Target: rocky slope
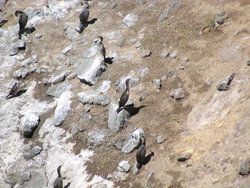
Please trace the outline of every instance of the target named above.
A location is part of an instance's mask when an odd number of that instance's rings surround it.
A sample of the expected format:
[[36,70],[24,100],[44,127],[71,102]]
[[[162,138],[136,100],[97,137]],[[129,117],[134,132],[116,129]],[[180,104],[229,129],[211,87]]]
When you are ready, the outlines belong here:
[[[250,2],[246,0],[231,1],[201,0],[194,1],[186,0],[171,1],[165,0],[149,1],[145,0],[125,1],[112,0],[106,1],[88,0],[90,7],[89,24],[80,35],[75,29],[79,24],[79,15],[82,9],[81,0],[70,0],[28,1],[0,0],[1,16],[0,23],[0,128],[0,187],[31,188],[38,188],[52,187],[57,176],[56,168],[62,164],[61,171],[64,185],[74,188],[90,187],[94,188],[111,187],[146,187],[197,188],[250,187],[249,137],[250,131],[248,124],[249,117],[250,39]],[[28,13],[29,20],[26,28],[35,28],[18,40],[18,23],[14,13],[18,9]],[[135,157],[137,149],[143,137],[146,137],[147,163],[137,170]],[[130,97],[125,110],[117,114],[118,102],[125,87],[126,78],[130,78]],[[106,53],[105,63],[93,40],[102,35]]]

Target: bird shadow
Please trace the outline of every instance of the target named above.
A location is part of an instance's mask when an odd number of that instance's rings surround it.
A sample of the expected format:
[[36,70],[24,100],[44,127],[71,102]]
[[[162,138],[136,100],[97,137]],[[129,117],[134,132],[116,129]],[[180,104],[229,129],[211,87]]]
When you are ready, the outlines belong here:
[[144,164],[145,165],[148,164],[152,157],[154,156],[154,152],[150,151],[152,152],[146,156],[143,163],[137,163],[137,169],[140,170]]
[[106,57],[104,61],[106,62],[104,63],[110,64],[114,63],[113,62],[114,57]]
[[130,112],[128,113],[132,116],[138,114],[140,110],[141,109],[147,106],[143,105],[138,107],[134,107],[134,104],[129,104],[131,105],[127,105],[123,108],[128,112]]
[[150,151],[152,152],[145,157],[145,161],[143,162],[143,166],[144,165],[148,164],[151,159],[154,155],[154,152]]
[[63,187],[65,188],[69,188],[69,187],[71,183],[70,181],[68,184]]
[[33,26],[31,27],[29,27],[25,28],[24,32],[28,34],[34,33],[33,32],[37,29]]
[[94,18],[89,21],[87,21],[87,25],[94,24],[97,20],[97,18]]
[[16,97],[21,96],[23,94],[28,90],[26,89],[22,89],[24,90],[20,90],[13,96]]
[[19,90],[16,94],[11,96],[7,96],[6,99],[10,99],[15,97],[19,97],[20,96],[28,90],[26,89],[22,89],[24,90]]

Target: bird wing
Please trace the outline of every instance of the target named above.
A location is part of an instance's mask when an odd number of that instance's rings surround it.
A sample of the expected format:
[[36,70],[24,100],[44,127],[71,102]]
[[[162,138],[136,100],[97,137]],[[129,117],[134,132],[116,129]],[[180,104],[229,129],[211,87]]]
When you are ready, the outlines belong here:
[[125,90],[122,94],[120,98],[119,104],[119,108],[125,106],[126,102],[127,103],[129,96],[129,94],[127,90]]
[[79,18],[81,23],[83,24],[87,22],[89,15],[89,11],[86,9],[82,10],[82,12],[80,14]]

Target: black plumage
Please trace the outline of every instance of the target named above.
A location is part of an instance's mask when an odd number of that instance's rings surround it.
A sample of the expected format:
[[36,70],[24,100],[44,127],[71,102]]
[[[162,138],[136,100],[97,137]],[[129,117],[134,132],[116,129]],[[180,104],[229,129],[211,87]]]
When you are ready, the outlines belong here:
[[61,167],[60,165],[57,169],[58,176],[55,181],[54,184],[54,188],[63,188],[63,183],[61,173],[60,169],[61,171]]
[[129,98],[129,91],[130,93],[129,88],[129,84],[130,78],[126,80],[126,87],[120,98],[119,102],[119,106],[117,110],[117,113],[119,113],[125,106]]
[[83,8],[83,9],[80,14],[79,17],[81,25],[82,24],[86,24],[89,17],[89,9],[87,8]]
[[83,8],[83,9],[80,14],[79,17],[80,22],[79,29],[75,29],[80,33],[82,33],[82,32],[87,25],[88,25],[88,21],[87,21],[89,17],[89,7],[88,3],[84,3]]
[[138,169],[142,168],[141,167],[145,162],[146,149],[145,144],[142,144],[139,148],[136,154],[137,166]]
[[19,21],[18,19],[19,25],[19,33],[18,31],[19,38],[21,38],[21,34],[23,34],[25,30],[26,25],[28,21],[28,16],[25,12],[18,10],[14,13],[16,14],[14,15],[18,17],[19,15]]

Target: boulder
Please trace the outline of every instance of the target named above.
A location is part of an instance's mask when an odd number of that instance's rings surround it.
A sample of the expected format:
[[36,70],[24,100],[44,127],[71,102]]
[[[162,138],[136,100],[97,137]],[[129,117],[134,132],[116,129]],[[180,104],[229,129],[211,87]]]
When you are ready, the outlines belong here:
[[39,116],[33,113],[28,113],[23,116],[25,117],[22,117],[21,122],[22,122],[22,126],[23,134],[24,136],[29,138],[32,137],[33,134],[35,130],[38,126],[40,120]]
[[138,78],[134,78],[128,75],[127,75],[120,77],[116,83],[116,89],[118,92],[122,92],[124,91],[126,86],[125,85],[126,80],[129,78],[130,78],[129,85],[130,89],[131,88],[139,84],[140,80]]
[[181,84],[178,85],[179,88],[176,89],[172,88],[170,92],[170,96],[175,99],[177,100],[182,99],[185,95],[184,90],[181,88]]
[[55,110],[54,117],[54,124],[55,126],[59,126],[63,123],[71,109],[71,105],[72,101],[71,102],[72,92],[68,91],[64,91],[66,92],[62,93],[57,102],[57,106]]
[[230,84],[232,81],[235,75],[235,73],[233,73],[233,74],[227,77],[223,80],[218,83],[216,87],[217,87],[218,91],[225,91],[229,89]]
[[128,112],[125,110],[124,109],[117,113],[118,105],[114,103],[111,103],[109,106],[108,121],[108,125],[109,129],[113,132],[117,132],[122,129],[124,125],[127,121],[130,116],[129,112]]
[[[97,54],[97,50],[96,53],[94,56],[85,58],[78,64],[76,71],[78,75],[78,79],[82,82],[86,84],[91,86],[95,84],[100,76],[102,75],[102,72],[106,71],[106,65],[103,59]],[[93,51],[90,51],[90,53],[93,53]],[[89,55],[93,55],[91,54],[86,54]],[[95,49],[94,47],[93,49]]]
[[130,170],[131,166],[128,161],[121,161],[119,164],[118,168],[117,169],[121,172],[128,172]]
[[142,128],[139,128],[134,131],[134,132],[129,134],[126,139],[123,145],[122,152],[126,153],[130,153],[131,152],[137,147],[138,147],[142,140],[145,136],[144,137],[144,132]]
[[139,15],[135,14],[129,13],[131,14],[127,14],[123,19],[123,23],[129,27],[130,27],[134,26],[137,20],[138,20],[138,16]]
[[70,29],[69,27],[65,29],[65,33],[67,38],[72,41],[76,40],[80,35],[75,29],[71,28]]

